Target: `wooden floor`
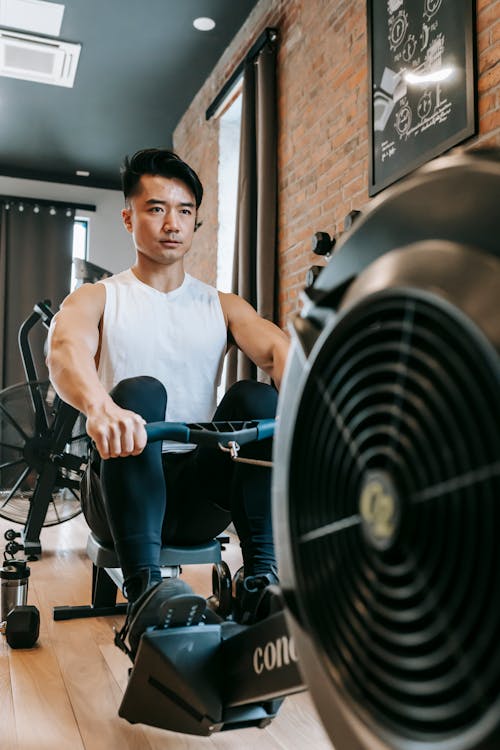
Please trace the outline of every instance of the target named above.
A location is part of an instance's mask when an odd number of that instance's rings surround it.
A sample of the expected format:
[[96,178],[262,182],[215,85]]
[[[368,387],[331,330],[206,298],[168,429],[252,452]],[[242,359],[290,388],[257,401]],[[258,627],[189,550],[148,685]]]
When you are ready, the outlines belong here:
[[[0,635],[0,750],[187,750],[214,749],[227,750],[231,748],[269,750],[331,750],[332,746],[317,716],[307,692],[286,698],[276,719],[265,729],[252,728],[215,734],[208,738],[194,737],[129,723],[118,717],[117,712],[126,683],[129,659],[112,644],[112,626],[121,624],[122,618],[103,618],[57,622],[52,619],[53,605],[89,603],[90,564],[85,554],[87,531],[82,515],[73,520],[42,531],[43,557],[37,562],[30,563],[29,603],[37,606],[41,616],[40,638],[36,646],[29,650],[12,650]],[[209,595],[211,586],[211,566],[185,569],[184,577],[200,594]],[[231,543],[224,556],[233,572],[240,565],[237,544]],[[0,551],[4,549],[3,532],[13,524],[0,518]]]

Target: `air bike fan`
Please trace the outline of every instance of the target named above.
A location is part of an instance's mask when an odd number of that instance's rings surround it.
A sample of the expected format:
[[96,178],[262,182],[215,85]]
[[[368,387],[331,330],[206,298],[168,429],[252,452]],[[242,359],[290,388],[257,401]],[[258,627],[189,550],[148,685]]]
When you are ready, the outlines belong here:
[[303,674],[336,750],[498,750],[500,743],[500,356],[500,159],[491,153],[442,157],[374,201],[365,216],[359,218],[309,292],[309,302],[294,323],[292,352],[282,393],[275,449],[273,504],[282,584],[289,611],[289,626],[296,639]]

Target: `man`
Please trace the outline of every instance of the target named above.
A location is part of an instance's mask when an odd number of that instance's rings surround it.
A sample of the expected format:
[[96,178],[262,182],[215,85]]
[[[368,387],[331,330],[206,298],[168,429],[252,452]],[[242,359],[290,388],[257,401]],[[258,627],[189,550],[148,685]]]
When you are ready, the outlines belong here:
[[[288,338],[277,326],[259,317],[252,307],[237,295],[221,293],[184,272],[184,258],[192,245],[203,188],[195,172],[172,151],[148,148],[125,160],[122,176],[125,204],[121,217],[137,248],[135,263],[130,269],[93,285],[83,285],[65,299],[50,328],[48,360],[51,381],[62,399],[87,415],[87,432],[95,445],[94,455],[82,487],[82,503],[87,522],[99,539],[113,542],[122,568],[129,611],[125,630],[132,659],[144,628],[170,621],[176,624],[196,621],[201,615],[200,600],[181,579],[161,579],[159,556],[161,543],[191,544],[205,541],[224,529],[232,518],[240,539],[244,565],[236,615],[242,623],[254,620],[264,587],[277,580],[270,511],[270,469],[233,463],[217,449],[146,442],[145,422],[164,420],[194,422],[267,418],[275,415],[277,394],[272,386],[248,381],[234,384],[216,409],[216,391],[227,346],[235,344],[279,386],[288,350]],[[270,449],[265,440],[251,449],[256,457],[269,457]]]

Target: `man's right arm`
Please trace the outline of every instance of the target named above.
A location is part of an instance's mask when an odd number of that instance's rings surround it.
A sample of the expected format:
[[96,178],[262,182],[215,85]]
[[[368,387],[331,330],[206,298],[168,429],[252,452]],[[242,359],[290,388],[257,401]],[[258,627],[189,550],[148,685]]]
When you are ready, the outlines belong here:
[[102,458],[130,455],[136,455],[142,451],[146,442],[144,420],[137,414],[120,408],[108,394],[98,378],[96,366],[96,358],[99,348],[99,325],[103,314],[105,302],[105,289],[102,284],[88,285],[82,286],[65,299],[59,311],[54,317],[49,332],[47,364],[51,381],[62,400],[79,410],[87,417],[87,432],[94,441]]

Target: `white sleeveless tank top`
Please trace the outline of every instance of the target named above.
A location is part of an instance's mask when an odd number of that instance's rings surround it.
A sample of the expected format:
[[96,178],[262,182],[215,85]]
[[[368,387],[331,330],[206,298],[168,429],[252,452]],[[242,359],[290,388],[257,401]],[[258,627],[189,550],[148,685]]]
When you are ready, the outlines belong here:
[[[101,343],[98,376],[108,392],[122,379],[144,375],[154,376],[165,385],[168,397],[165,419],[169,421],[198,422],[211,421],[216,407],[217,387],[220,381],[227,342],[227,330],[217,290],[186,273],[181,286],[171,292],[163,293],[143,283],[129,269],[99,282],[105,286],[106,298],[102,323]],[[164,449],[186,450],[187,446],[164,444]]]

